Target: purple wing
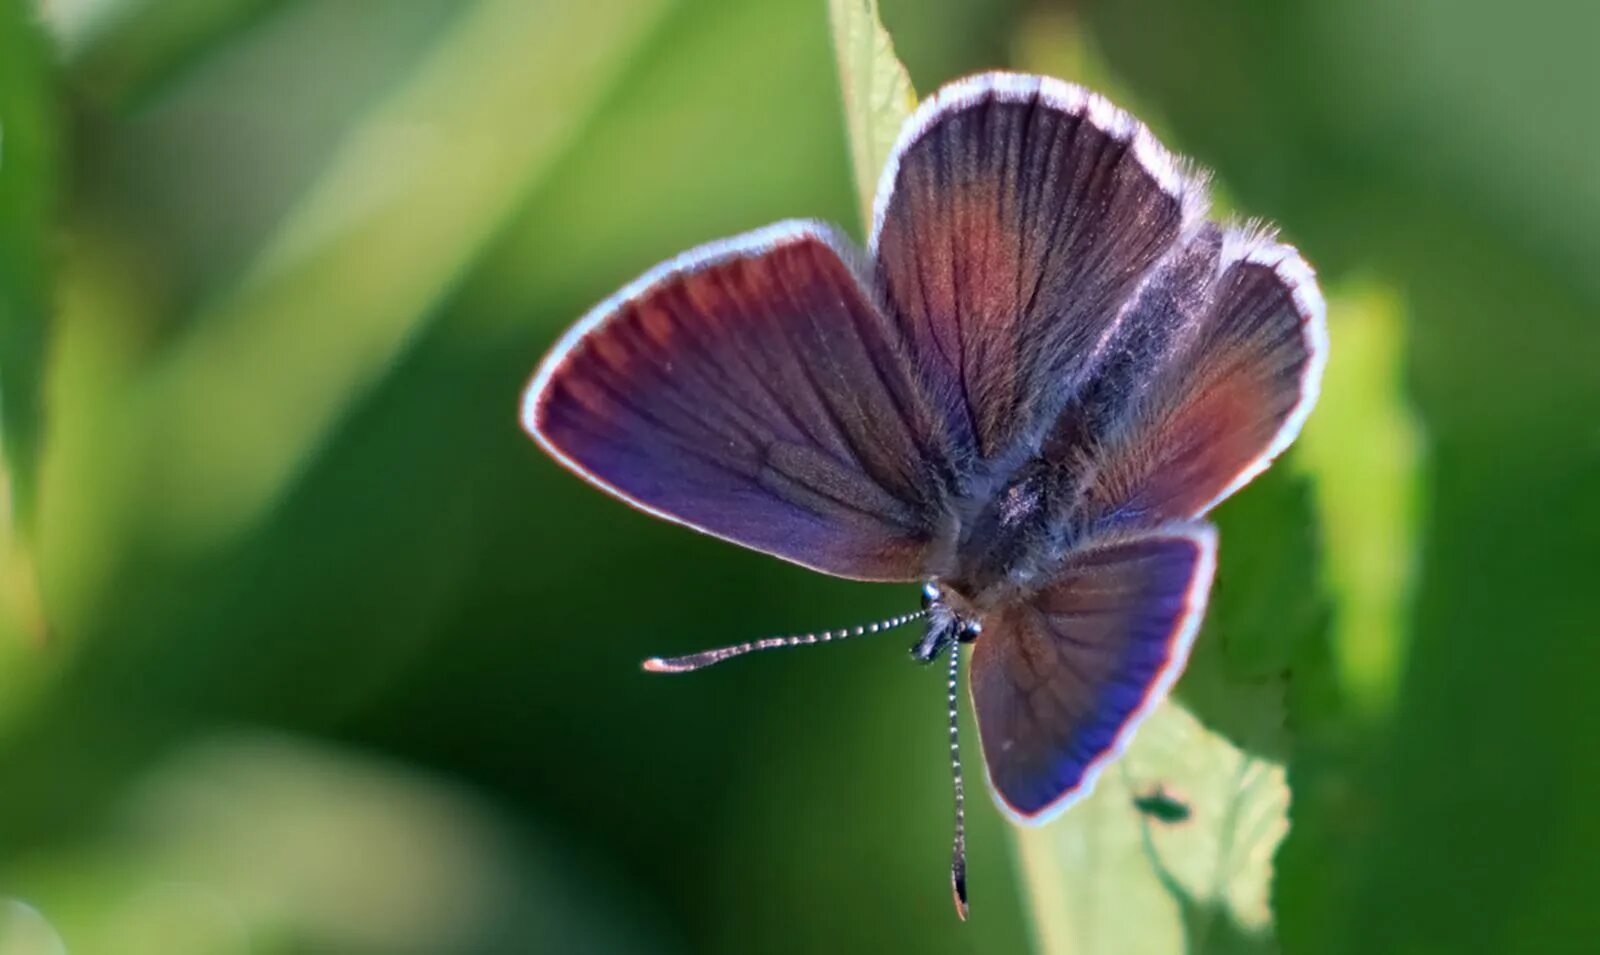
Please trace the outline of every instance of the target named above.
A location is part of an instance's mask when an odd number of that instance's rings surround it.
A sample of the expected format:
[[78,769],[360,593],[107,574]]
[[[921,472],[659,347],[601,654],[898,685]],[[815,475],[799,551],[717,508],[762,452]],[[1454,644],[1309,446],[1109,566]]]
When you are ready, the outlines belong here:
[[910,335],[920,365],[932,371],[945,400],[960,410],[958,433],[981,458],[994,459],[1034,442],[1095,364],[1124,304],[1148,270],[1204,215],[1205,191],[1138,122],[1097,95],[1054,79],[1000,73],[975,76],[943,87],[909,120],[878,186],[872,244],[889,309]]
[[900,580],[919,578],[942,508],[944,433],[909,362],[902,335],[874,303],[849,264],[849,244],[821,223],[785,223],[698,249],[653,270],[590,313],[561,340],[540,367],[524,395],[522,421],[529,433],[565,467],[644,511],[824,572],[861,579]]
[[1047,820],[1090,791],[1102,766],[1122,752],[1139,721],[1160,701],[1182,670],[1204,610],[1215,566],[1216,533],[1210,525],[1189,522],[1138,535],[1118,534],[1087,543],[1072,553],[1052,584],[1027,600],[986,616],[972,655],[970,688],[990,782],[1001,806],[1016,822],[1031,824]]
[[1311,270],[1297,253],[1260,232],[1207,226],[1160,266],[1139,290],[1094,378],[1062,413],[1043,453],[1048,460],[1071,462],[1084,487],[1079,506],[1091,525],[1148,526],[1200,516],[1252,479],[1294,440],[1316,400],[1327,350],[1323,303]]

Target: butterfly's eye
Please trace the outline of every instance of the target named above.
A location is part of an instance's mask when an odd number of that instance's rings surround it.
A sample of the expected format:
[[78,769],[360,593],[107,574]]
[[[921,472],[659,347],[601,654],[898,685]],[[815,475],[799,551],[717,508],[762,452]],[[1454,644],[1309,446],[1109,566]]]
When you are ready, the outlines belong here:
[[922,608],[926,610],[936,603],[940,601],[941,593],[937,585],[931,582],[924,583],[922,594]]
[[963,623],[957,634],[957,639],[962,643],[970,643],[976,640],[982,631],[982,627],[981,623],[975,620],[968,620]]

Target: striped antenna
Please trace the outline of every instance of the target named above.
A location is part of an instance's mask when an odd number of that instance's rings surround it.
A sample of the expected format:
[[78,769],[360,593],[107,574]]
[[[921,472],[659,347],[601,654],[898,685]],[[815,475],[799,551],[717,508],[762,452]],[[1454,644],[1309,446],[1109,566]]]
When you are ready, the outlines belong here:
[[964,794],[963,777],[959,749],[958,680],[961,650],[961,641],[953,638],[950,642],[950,656],[947,689],[950,749],[954,793],[955,825],[952,849],[951,879],[953,896],[958,916],[964,922],[968,915],[964,821]]
[[757,651],[832,642],[893,629],[923,618],[928,614],[925,609],[872,623],[851,627],[792,636],[773,637],[683,656],[666,658],[655,657],[645,660],[642,665],[645,671],[660,673],[679,673],[695,671],[729,659]]

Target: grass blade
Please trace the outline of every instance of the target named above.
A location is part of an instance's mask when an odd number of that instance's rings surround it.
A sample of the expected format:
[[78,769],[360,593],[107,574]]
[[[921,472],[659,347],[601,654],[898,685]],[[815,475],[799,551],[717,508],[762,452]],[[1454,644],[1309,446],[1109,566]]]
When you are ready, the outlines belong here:
[[6,465],[3,520],[8,524],[0,580],[7,611],[24,629],[43,632],[33,552],[37,478],[43,431],[41,399],[52,293],[50,239],[57,190],[56,123],[50,49],[43,30],[35,20],[32,5],[18,0],[0,0],[0,449]]

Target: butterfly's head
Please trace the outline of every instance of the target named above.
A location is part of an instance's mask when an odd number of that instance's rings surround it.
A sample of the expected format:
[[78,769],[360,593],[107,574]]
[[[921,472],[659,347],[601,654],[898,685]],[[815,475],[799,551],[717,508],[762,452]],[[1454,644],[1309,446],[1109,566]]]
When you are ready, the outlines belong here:
[[921,663],[927,663],[939,656],[952,639],[966,644],[974,641],[982,631],[981,623],[976,617],[966,615],[954,607],[944,589],[937,582],[929,581],[923,585],[922,605],[927,623],[925,634],[910,650],[913,659]]

